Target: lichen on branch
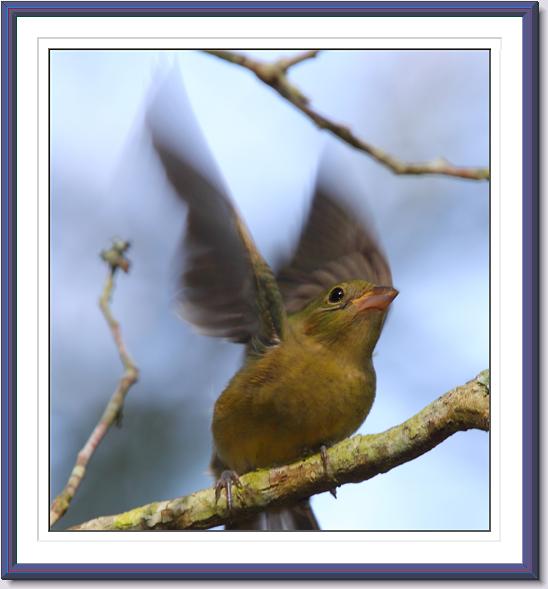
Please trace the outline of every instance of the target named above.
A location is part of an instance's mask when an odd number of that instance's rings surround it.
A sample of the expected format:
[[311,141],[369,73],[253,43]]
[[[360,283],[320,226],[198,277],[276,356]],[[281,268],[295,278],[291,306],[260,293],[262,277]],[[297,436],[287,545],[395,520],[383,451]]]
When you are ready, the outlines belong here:
[[470,429],[489,430],[490,419],[489,372],[485,370],[472,380],[444,394],[405,422],[379,434],[354,436],[335,445],[327,451],[330,467],[328,474],[324,468],[321,455],[317,454],[293,464],[269,470],[265,469],[252,472],[241,477],[242,489],[235,489],[233,510],[228,513],[224,496],[216,505],[214,488],[205,489],[184,497],[151,503],[121,514],[99,517],[76,526],[71,530],[176,530],[205,529],[246,518],[267,508],[289,503],[332,489],[336,480],[338,485],[364,481],[424,454],[456,432]]

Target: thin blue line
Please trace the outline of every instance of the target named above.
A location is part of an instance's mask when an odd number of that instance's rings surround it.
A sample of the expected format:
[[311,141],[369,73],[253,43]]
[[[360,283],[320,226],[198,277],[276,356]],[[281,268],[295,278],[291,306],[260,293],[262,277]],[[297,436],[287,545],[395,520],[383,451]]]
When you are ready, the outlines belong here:
[[283,2],[183,2],[133,2],[130,8],[126,2],[53,2],[4,2],[5,6],[18,11],[25,10],[39,10],[45,12],[58,9],[77,12],[83,10],[121,10],[126,13],[144,10],[155,12],[166,10],[188,11],[199,10],[220,10],[224,11],[231,10],[260,11],[271,10],[304,10],[309,13],[323,10],[344,11],[361,11],[388,10],[392,12],[411,12],[419,10],[426,10],[442,14],[449,10],[473,11],[486,10],[493,14],[499,11],[518,11],[525,13],[533,8],[535,2],[461,2],[445,2],[441,3],[429,2],[318,2],[312,3],[295,1]]
[[12,232],[11,227],[11,176],[9,170],[11,163],[10,145],[11,141],[10,100],[10,75],[9,48],[11,28],[11,24],[8,16],[9,12],[3,5],[2,12],[3,51],[2,68],[2,122],[3,126],[2,147],[2,169],[3,173],[2,192],[2,266],[2,378],[2,420],[3,430],[2,463],[2,494],[3,526],[2,537],[4,543],[2,553],[2,569],[7,569],[12,561],[11,555],[13,546],[12,537],[13,513],[11,507],[12,502],[11,491],[11,474],[13,466],[10,459],[12,430],[11,399],[13,392],[11,388],[11,380],[12,376],[10,363],[12,354],[11,345],[11,323],[12,319],[10,311],[11,303],[10,290],[11,284],[10,245]]
[[2,34],[1,93],[1,112],[3,133],[1,142],[2,158],[1,213],[2,242],[1,277],[2,351],[2,380],[1,384],[2,394],[1,408],[2,414],[2,494],[2,576],[6,573],[9,563],[8,548],[9,544],[8,529],[7,523],[10,517],[7,498],[9,491],[9,483],[7,473],[9,454],[9,423],[7,407],[8,389],[8,334],[7,291],[8,250],[9,243],[7,221],[7,206],[8,192],[7,188],[8,152],[7,144],[8,138],[7,131],[7,84],[8,58],[7,7],[2,4],[1,25]]
[[443,572],[462,571],[470,573],[495,571],[520,572],[524,570],[523,564],[431,564],[361,564],[357,563],[339,564],[320,564],[316,563],[286,564],[255,563],[249,564],[158,564],[150,565],[128,563],[124,564],[103,564],[99,565],[85,564],[21,564],[17,568],[24,568],[30,571],[42,571],[57,572],[61,571],[92,572],[138,572],[142,573],[155,572],[159,569],[169,572],[224,572],[263,572],[268,571],[288,573],[295,572],[307,572],[314,571],[328,573],[343,570],[350,572],[389,572],[394,571],[403,573],[412,572]]
[[[12,248],[13,222],[12,214],[13,200],[12,185],[13,181],[11,169],[13,138],[12,102],[11,97],[12,69],[8,60],[6,71],[6,127],[6,151],[3,160],[6,166],[6,191],[5,198],[7,247],[5,248],[6,254],[5,290],[6,306],[6,368],[7,387],[6,391],[8,451],[7,460],[7,504],[8,516],[6,521],[8,538],[7,549],[7,561],[8,565],[16,560],[12,557],[15,538],[13,534],[14,526],[13,498],[12,493],[12,477],[14,466],[12,458],[12,453],[16,443],[13,439],[13,422],[14,416],[12,411],[14,391],[12,387],[13,379],[11,361],[13,354],[12,308],[11,289],[13,270],[10,263],[10,245]],[[8,55],[13,32],[13,20],[8,18],[6,36],[7,51]]]
[[537,60],[538,44],[538,5],[523,20],[523,127],[524,131],[523,154],[523,365],[523,524],[523,557],[529,569],[538,576],[538,421],[538,245],[538,89],[538,64]]

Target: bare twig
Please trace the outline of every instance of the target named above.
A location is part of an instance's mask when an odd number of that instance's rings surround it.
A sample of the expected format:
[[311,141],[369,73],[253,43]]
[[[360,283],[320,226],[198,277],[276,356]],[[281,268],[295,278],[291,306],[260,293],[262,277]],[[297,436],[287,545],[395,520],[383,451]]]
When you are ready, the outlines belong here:
[[489,169],[484,167],[458,167],[441,158],[421,163],[412,163],[402,161],[356,136],[351,129],[341,124],[332,121],[310,107],[310,101],[297,87],[290,83],[286,74],[291,67],[308,59],[316,57],[318,50],[307,51],[288,59],[281,59],[272,63],[263,62],[226,50],[203,50],[204,52],[247,69],[254,73],[260,80],[271,87],[313,121],[318,127],[329,131],[351,146],[365,153],[398,175],[442,175],[474,180],[488,180],[490,176]]
[[100,307],[110,329],[125,370],[119,382],[100,419],[83,447],[78,454],[75,465],[64,488],[53,502],[50,508],[50,526],[52,526],[65,514],[85,475],[87,466],[96,449],[113,423],[120,423],[124,399],[131,386],[138,380],[138,370],[126,349],[122,337],[119,323],[114,319],[109,305],[114,286],[114,277],[119,267],[126,273],[129,268],[129,262],[125,256],[130,243],[117,240],[110,249],[101,253],[101,257],[109,266],[108,275],[99,302]]
[[216,506],[214,489],[205,489],[188,496],[149,504],[118,515],[100,517],[70,528],[74,530],[106,530],[205,529],[247,517],[268,507],[288,503],[332,489],[334,478],[340,484],[364,481],[422,455],[456,432],[471,429],[489,430],[489,373],[487,369],[469,382],[446,393],[407,421],[380,434],[352,437],[327,450],[330,470],[327,474],[320,453],[291,465],[271,470],[260,470],[241,476],[242,490],[235,489],[232,511],[228,514],[224,498]]
[[282,68],[285,73],[291,67],[309,59],[315,58],[318,54],[320,50],[310,50],[295,55],[295,56],[288,58],[283,58],[277,61],[278,66]]

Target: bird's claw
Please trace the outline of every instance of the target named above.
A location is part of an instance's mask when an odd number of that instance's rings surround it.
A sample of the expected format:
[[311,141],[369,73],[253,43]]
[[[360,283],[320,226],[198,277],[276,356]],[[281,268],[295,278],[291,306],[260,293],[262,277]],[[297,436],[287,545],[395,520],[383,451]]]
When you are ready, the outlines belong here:
[[[327,453],[327,447],[323,444],[320,449],[321,458],[324,471],[327,476],[337,484],[338,484],[338,480],[336,478],[333,474],[329,461]],[[332,487],[334,488],[329,489],[330,494],[336,499],[337,497],[337,491],[336,487]]]
[[217,504],[223,490],[226,490],[227,504],[228,510],[231,511],[233,506],[232,495],[232,484],[236,485],[238,488],[242,488],[242,484],[236,472],[231,470],[224,470],[221,474],[215,486],[215,504]]

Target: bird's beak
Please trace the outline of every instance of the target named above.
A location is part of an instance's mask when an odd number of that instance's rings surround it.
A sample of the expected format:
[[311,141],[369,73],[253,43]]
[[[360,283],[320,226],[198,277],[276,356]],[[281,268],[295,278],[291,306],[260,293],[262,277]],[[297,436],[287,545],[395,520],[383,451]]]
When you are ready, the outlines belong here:
[[358,298],[353,300],[353,303],[358,311],[359,312],[370,309],[376,309],[382,311],[386,310],[387,308],[399,293],[396,289],[389,287],[376,286],[372,290],[368,291]]

